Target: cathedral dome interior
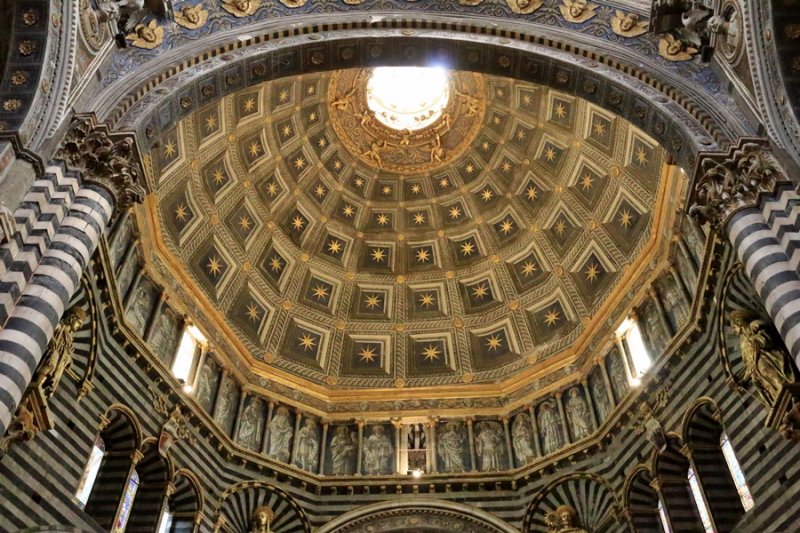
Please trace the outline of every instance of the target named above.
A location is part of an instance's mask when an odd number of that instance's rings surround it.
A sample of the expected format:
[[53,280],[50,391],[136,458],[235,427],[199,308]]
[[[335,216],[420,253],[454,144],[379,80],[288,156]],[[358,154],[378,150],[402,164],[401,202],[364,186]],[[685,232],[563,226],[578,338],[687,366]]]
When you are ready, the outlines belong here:
[[0,531],[279,533],[633,533],[791,531],[800,530],[800,368],[800,5],[794,0],[80,0],[0,0],[0,479]]

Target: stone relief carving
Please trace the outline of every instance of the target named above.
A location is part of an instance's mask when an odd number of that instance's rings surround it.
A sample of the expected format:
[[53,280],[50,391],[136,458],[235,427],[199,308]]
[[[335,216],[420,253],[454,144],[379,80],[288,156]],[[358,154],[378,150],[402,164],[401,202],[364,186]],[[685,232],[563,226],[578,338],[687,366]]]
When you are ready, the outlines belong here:
[[390,473],[394,470],[391,465],[391,460],[393,457],[393,447],[389,438],[383,425],[376,425],[371,427],[371,435],[363,442],[363,469],[365,474],[386,474]]
[[178,25],[187,29],[197,29],[205,25],[207,21],[209,13],[206,9],[203,8],[203,3],[195,5],[183,5],[175,14],[175,21]]
[[258,398],[250,398],[247,405],[243,411],[241,417],[239,424],[238,441],[243,446],[255,450],[260,450],[261,438],[264,422],[264,415],[263,402]]
[[164,362],[169,363],[176,350],[179,330],[177,318],[172,310],[164,306],[158,316],[149,342],[153,348],[156,355]]
[[551,399],[540,404],[538,416],[542,442],[542,449],[544,454],[551,453],[559,449],[562,445],[562,433],[561,418],[558,412],[558,409],[554,401]]
[[691,60],[693,56],[697,54],[699,50],[688,44],[682,40],[675,37],[671,34],[666,34],[659,42],[659,55],[667,61],[675,62],[679,62]]
[[38,372],[37,382],[40,386],[46,399],[52,397],[56,390],[64,373],[69,372],[72,362],[74,352],[73,339],[74,335],[86,321],[86,312],[80,307],[76,306],[67,311],[56,326],[51,340]]
[[218,398],[214,418],[226,433],[230,433],[232,424],[236,413],[238,398],[238,388],[234,380],[229,377],[224,382]]
[[267,506],[260,506],[252,513],[250,520],[250,528],[248,533],[271,533],[270,525],[274,517],[274,512]]
[[599,372],[595,372],[593,376],[590,377],[589,382],[593,401],[597,411],[598,419],[601,423],[608,416],[612,409],[606,389],[605,385]]
[[626,371],[620,354],[615,349],[607,358],[608,369],[609,375],[615,395],[618,401],[622,400],[628,389],[628,381],[626,375]]
[[596,15],[595,10],[598,6],[590,3],[585,0],[562,0],[562,4],[559,8],[562,15],[567,21],[574,23],[582,23],[587,21]]
[[465,451],[466,437],[464,433],[463,427],[460,423],[453,421],[449,421],[444,424],[444,431],[438,436],[437,449],[437,454],[439,458],[440,469],[445,472],[463,472],[467,470],[465,467]]
[[573,436],[575,440],[579,440],[591,434],[593,430],[588,404],[583,396],[576,386],[568,390],[568,397],[565,408],[566,414],[569,420]]
[[222,0],[222,6],[226,11],[239,18],[253,15],[260,6],[261,0]]
[[352,475],[354,471],[355,456],[358,442],[358,437],[355,432],[351,432],[349,427],[345,425],[337,425],[329,446],[331,462],[331,473],[334,475]]
[[131,328],[140,335],[143,335],[151,313],[152,305],[152,295],[149,283],[142,279],[136,288],[134,294],[129,303],[126,315],[126,319]]
[[159,47],[164,42],[164,28],[154,19],[145,24],[138,24],[134,27],[133,32],[126,35],[126,39],[130,41],[132,46],[149,50]]
[[522,14],[524,15],[532,13],[540,8],[543,4],[543,0],[506,0],[508,5],[515,14]]
[[503,427],[499,422],[491,421],[483,421],[476,424],[475,450],[479,461],[481,472],[501,470],[505,467],[504,463],[505,451],[505,440]]
[[589,533],[579,525],[577,512],[572,506],[564,504],[560,506],[553,512],[546,515],[545,519],[549,533]]
[[297,464],[300,468],[309,472],[316,472],[318,462],[319,446],[318,423],[312,418],[306,418],[297,436]]
[[515,455],[520,466],[525,465],[535,458],[535,454],[533,446],[533,435],[530,417],[527,413],[520,413],[514,419],[512,426],[512,442]]
[[195,399],[206,412],[210,412],[213,405],[214,397],[214,393],[217,386],[218,378],[218,372],[217,365],[211,357],[207,357],[197,381],[197,385],[195,389]]
[[638,14],[634,13],[627,13],[617,10],[614,17],[611,20],[612,30],[618,35],[625,37],[636,37],[647,32],[648,27],[648,23],[646,20],[642,21]]
[[290,416],[289,410],[282,406],[277,408],[276,412],[269,424],[269,444],[268,453],[272,458],[286,463],[290,463],[291,451],[291,445],[293,434],[293,425]]

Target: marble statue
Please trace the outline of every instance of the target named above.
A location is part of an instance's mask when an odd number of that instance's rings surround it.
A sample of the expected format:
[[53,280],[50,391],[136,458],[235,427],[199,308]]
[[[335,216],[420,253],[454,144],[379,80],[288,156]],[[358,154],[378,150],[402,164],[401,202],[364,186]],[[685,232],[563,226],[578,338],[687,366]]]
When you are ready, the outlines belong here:
[[611,407],[606,389],[602,383],[602,379],[598,374],[594,379],[590,379],[590,388],[593,399],[598,412],[598,418],[601,422],[607,417],[611,410]]
[[220,391],[219,398],[217,402],[216,411],[214,418],[224,429],[229,430],[231,420],[234,414],[234,404],[237,396],[235,383],[230,379],[225,382],[222,390]]
[[386,434],[384,426],[380,425],[372,426],[371,434],[366,440],[363,445],[364,471],[368,474],[377,474],[390,473],[394,470],[391,466],[391,459],[393,455],[393,448],[389,438]]
[[120,295],[124,297],[129,291],[133,276],[138,263],[137,259],[133,259],[126,263],[121,267],[117,277],[117,287]]
[[541,404],[539,411],[539,415],[540,429],[542,437],[543,450],[545,454],[553,452],[557,450],[561,447],[562,437],[562,430],[560,424],[560,417],[556,411],[556,407],[551,401],[547,401]]
[[765,322],[755,315],[742,311],[732,311],[729,320],[734,333],[739,337],[739,344],[744,368],[743,385],[751,385],[755,389],[756,397],[768,407],[773,407],[784,384],[797,382],[798,373],[789,355],[780,344],[774,341],[771,333],[767,330]]
[[546,515],[545,519],[549,533],[589,533],[584,529],[578,525],[578,515],[575,509],[569,505],[561,505],[554,511]]
[[132,330],[142,335],[144,331],[150,312],[150,297],[147,285],[143,283],[138,286],[130,304],[126,317]]
[[302,427],[299,431],[297,437],[297,463],[300,468],[309,472],[315,472],[317,467],[317,460],[319,449],[319,441],[316,421],[312,418],[306,418]]
[[480,460],[481,471],[495,471],[504,469],[503,458],[505,454],[505,440],[502,426],[497,422],[479,422],[476,426],[477,431],[475,449],[476,453]]
[[462,472],[466,470],[464,463],[464,453],[465,437],[458,422],[449,421],[444,425],[445,431],[440,434],[437,443],[437,453],[442,462],[442,470],[446,472]]
[[271,533],[270,525],[274,517],[273,511],[268,506],[261,506],[256,509],[251,516],[250,521],[250,528],[247,533]]
[[216,364],[211,360],[207,360],[202,369],[199,376],[197,386],[195,390],[195,399],[204,409],[209,410],[213,404],[214,387],[216,379]]
[[655,355],[660,354],[668,344],[668,340],[665,334],[659,315],[659,311],[654,305],[650,305],[642,315],[645,336],[646,336],[651,353]]
[[71,368],[74,352],[73,337],[83,324],[86,319],[86,313],[81,307],[75,306],[66,312],[54,329],[53,336],[48,345],[47,351],[38,371],[38,381],[41,385],[45,397],[52,397],[56,390],[64,373]]
[[571,388],[568,393],[569,398],[566,403],[566,413],[572,427],[574,437],[577,441],[592,434],[592,427],[589,409],[587,402],[579,392],[578,388]]
[[348,427],[344,425],[340,425],[336,427],[335,434],[330,443],[331,465],[331,471],[333,475],[351,475],[354,470],[354,462],[357,443],[357,436],[349,431]]
[[293,428],[288,408],[281,406],[277,410],[269,424],[269,447],[268,454],[274,459],[281,461],[288,464],[291,456],[291,442],[293,434]]
[[165,308],[160,314],[155,328],[152,333],[150,343],[154,350],[156,355],[163,361],[168,363],[176,351],[176,345],[178,329],[176,322],[170,311]]
[[533,436],[530,418],[527,413],[520,413],[514,419],[512,426],[512,440],[514,452],[520,465],[528,464],[535,456],[533,445]]
[[240,421],[238,439],[239,443],[248,448],[255,450],[260,450],[261,436],[263,424],[263,412],[261,399],[256,398],[252,398],[242,413]]
[[617,394],[617,399],[620,400],[624,395],[627,390],[628,384],[626,377],[626,372],[620,354],[614,355],[613,354],[608,357],[610,357],[610,365],[609,372],[612,384]]
[[687,306],[685,301],[678,286],[678,281],[671,276],[668,276],[665,281],[662,292],[664,299],[665,307],[673,314],[675,323],[676,330],[686,319],[688,312]]

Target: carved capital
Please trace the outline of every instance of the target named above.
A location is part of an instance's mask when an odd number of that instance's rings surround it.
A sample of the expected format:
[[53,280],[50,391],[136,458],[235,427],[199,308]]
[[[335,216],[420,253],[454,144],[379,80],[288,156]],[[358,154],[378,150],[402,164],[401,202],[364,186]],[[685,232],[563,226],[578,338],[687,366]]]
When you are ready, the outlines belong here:
[[692,185],[688,213],[702,224],[707,222],[716,227],[722,227],[730,215],[741,208],[756,206],[760,194],[774,191],[776,184],[786,180],[777,161],[770,152],[767,142],[761,139],[743,138],[726,152],[710,152],[699,155]]
[[78,115],[73,120],[62,144],[54,156],[66,162],[69,167],[82,172],[86,181],[100,184],[114,195],[119,210],[124,210],[136,203],[142,203],[145,192],[140,182],[143,178],[141,170],[135,154],[133,136],[112,135],[107,125],[97,123],[93,116]]

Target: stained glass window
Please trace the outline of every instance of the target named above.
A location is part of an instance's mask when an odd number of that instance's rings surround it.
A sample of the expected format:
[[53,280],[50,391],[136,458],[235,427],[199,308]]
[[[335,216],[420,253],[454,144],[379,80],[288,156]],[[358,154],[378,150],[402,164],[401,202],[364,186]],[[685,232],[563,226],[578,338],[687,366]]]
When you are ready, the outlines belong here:
[[672,533],[669,520],[666,511],[663,500],[659,495],[658,502],[658,508],[657,508],[662,527],[664,533]]
[[702,522],[704,529],[706,533],[715,533],[715,531],[711,519],[710,513],[700,488],[699,482],[694,471],[691,467],[688,471],[688,478],[690,485],[692,494]]
[[102,438],[98,434],[92,449],[85,469],[76,492],[76,497],[81,508],[85,507],[97,477],[105,452],[105,444]]
[[134,470],[130,478],[122,503],[122,507],[119,512],[118,518],[114,529],[114,533],[124,533],[130,514],[139,484],[139,474]]
[[639,386],[640,378],[652,366],[652,361],[647,349],[644,344],[640,329],[637,322],[631,318],[627,318],[620,326],[616,332],[619,337],[625,340],[625,345],[631,367],[631,372],[630,381],[632,385]]
[[754,507],[754,501],[746,481],[742,470],[727,435],[723,432],[720,438],[720,445],[730,472],[735,484],[745,512],[748,511]]

